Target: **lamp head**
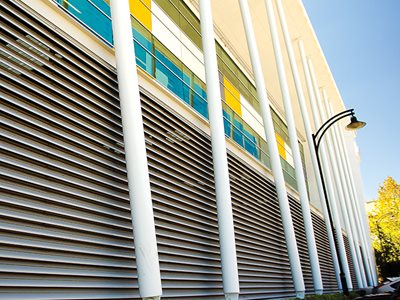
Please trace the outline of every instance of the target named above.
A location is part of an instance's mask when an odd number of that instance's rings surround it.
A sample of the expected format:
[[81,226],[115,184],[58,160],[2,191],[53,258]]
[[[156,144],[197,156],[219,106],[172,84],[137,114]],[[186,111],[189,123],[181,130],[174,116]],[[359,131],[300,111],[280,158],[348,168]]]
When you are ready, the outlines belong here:
[[358,121],[356,117],[353,115],[351,118],[350,122],[346,127],[346,129],[351,130],[356,130],[362,128],[366,125],[366,122],[360,121]]

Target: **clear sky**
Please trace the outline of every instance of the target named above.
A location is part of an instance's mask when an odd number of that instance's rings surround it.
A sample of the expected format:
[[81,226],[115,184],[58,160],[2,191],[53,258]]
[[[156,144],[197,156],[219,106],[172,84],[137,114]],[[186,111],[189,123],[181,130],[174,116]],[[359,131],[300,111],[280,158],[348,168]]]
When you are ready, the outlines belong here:
[[377,190],[387,176],[392,176],[399,184],[400,180],[400,0],[302,0],[305,6],[345,104],[347,108],[354,108],[359,119],[367,122],[367,126],[357,132],[357,143],[360,149],[361,157],[361,168],[363,176],[365,200],[369,201],[377,198]]

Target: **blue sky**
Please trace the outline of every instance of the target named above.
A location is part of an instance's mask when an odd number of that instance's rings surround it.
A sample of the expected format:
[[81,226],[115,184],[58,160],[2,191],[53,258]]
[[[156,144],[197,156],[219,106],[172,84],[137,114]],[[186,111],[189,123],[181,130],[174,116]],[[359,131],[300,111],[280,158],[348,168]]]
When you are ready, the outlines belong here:
[[305,6],[343,99],[347,108],[355,108],[356,114],[363,121],[367,122],[367,126],[358,132],[357,139],[361,154],[362,162],[361,167],[364,184],[365,200],[369,201],[377,198],[377,189],[387,176],[392,176],[399,184],[400,180],[400,0],[302,0]]

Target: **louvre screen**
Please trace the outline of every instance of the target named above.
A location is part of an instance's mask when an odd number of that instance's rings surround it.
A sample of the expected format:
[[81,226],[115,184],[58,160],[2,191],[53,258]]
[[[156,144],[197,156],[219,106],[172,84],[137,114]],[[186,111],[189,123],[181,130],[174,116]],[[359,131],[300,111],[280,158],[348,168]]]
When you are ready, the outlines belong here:
[[138,298],[137,281],[125,166],[123,151],[117,87],[114,71],[100,64],[84,52],[43,24],[24,9],[9,1],[1,1],[1,39],[0,66],[2,74],[1,117],[1,154],[0,255],[1,299],[105,299],[108,295],[120,299]]
[[353,287],[354,290],[358,289],[358,285],[357,283],[355,274],[354,269],[354,265],[350,250],[349,240],[345,234],[343,234],[343,236],[346,252],[347,259],[350,272],[351,279]]
[[[1,1],[1,23],[0,68],[2,75],[1,105],[0,240],[0,299],[139,299],[138,290],[119,103],[115,70],[94,58],[90,52],[54,30],[18,2]],[[221,268],[210,138],[156,99],[144,91],[142,105],[164,299],[223,299]],[[241,299],[283,298],[295,296],[278,203],[273,183],[234,155],[229,154],[229,162],[241,292]],[[313,290],[300,207],[296,199],[290,199],[307,291]]]
[[310,261],[308,250],[303,217],[301,207],[301,205],[299,201],[290,196],[289,197],[290,209],[291,209],[295,232],[296,238],[300,259],[306,291],[307,294],[314,293],[314,288],[312,279],[312,275]]
[[230,154],[229,163],[233,208],[240,282],[241,295],[242,299],[256,299],[294,297],[295,295],[283,230],[275,188],[270,181],[234,156]]
[[335,292],[338,290],[332,256],[330,249],[329,242],[327,235],[326,227],[325,222],[320,216],[313,212],[312,211],[312,216],[313,226],[315,237],[317,250],[319,258],[320,267],[322,280],[323,282],[324,293]]
[[200,298],[223,299],[218,232],[210,140],[206,135],[194,129],[173,113],[154,100],[146,99],[143,103],[144,118],[152,191],[156,222],[156,229],[163,287],[163,298],[196,299]]

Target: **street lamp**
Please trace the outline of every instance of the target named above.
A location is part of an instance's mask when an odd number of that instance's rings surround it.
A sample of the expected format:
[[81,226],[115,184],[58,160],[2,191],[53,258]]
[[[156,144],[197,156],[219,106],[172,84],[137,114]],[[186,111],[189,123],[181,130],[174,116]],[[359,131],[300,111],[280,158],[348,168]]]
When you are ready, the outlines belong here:
[[[329,203],[323,174],[320,160],[318,151],[320,146],[321,140],[324,135],[329,128],[338,121],[346,117],[351,117],[350,122],[346,127],[346,129],[351,130],[356,130],[364,127],[367,123],[360,121],[358,121],[354,114],[354,109],[349,109],[333,116],[329,119],[319,128],[315,134],[312,134],[313,142],[319,170],[321,180],[327,209],[329,218],[329,222],[332,232],[334,232],[334,227]],[[337,240],[336,236],[334,234],[334,242],[338,260],[340,274],[340,278],[344,295],[345,294],[348,295],[348,287],[346,279],[340,257]]]

